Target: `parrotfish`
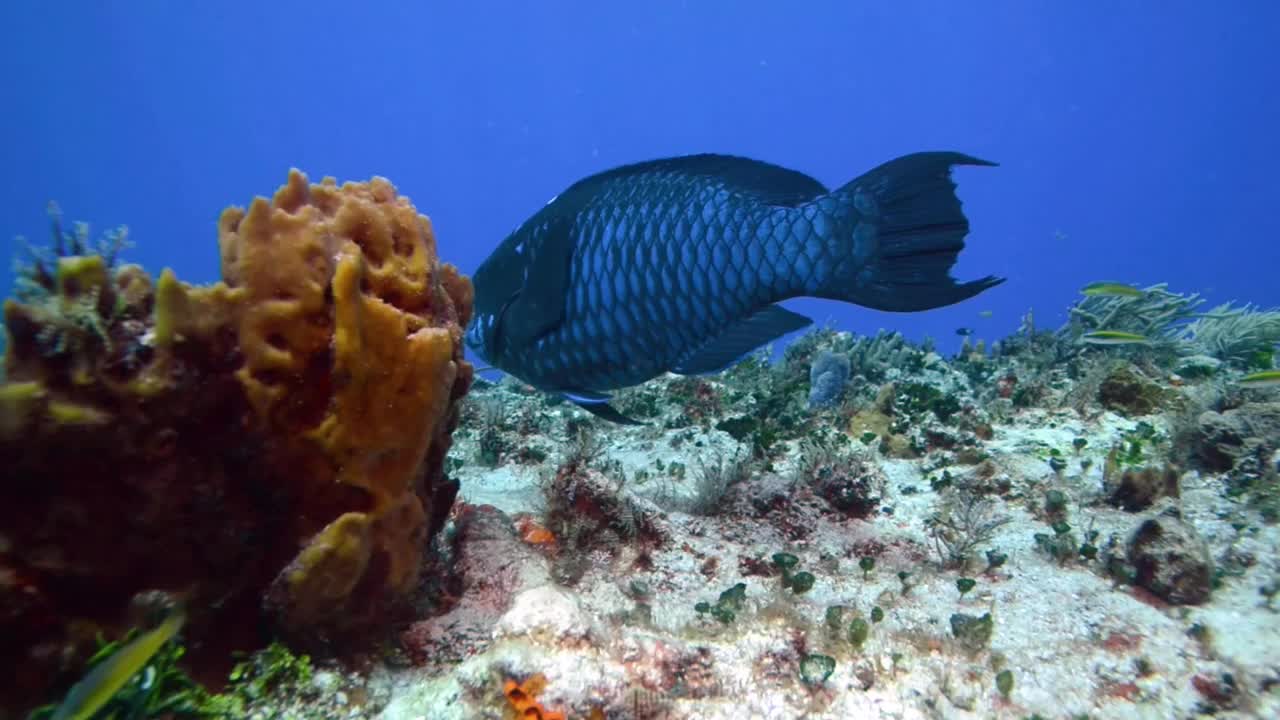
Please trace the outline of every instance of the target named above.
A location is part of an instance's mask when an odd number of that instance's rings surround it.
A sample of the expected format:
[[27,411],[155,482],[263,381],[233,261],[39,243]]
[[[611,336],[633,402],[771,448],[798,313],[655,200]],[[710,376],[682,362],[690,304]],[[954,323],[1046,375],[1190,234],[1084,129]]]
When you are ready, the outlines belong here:
[[474,274],[475,314],[466,336],[468,345],[493,366],[537,388],[562,395],[595,414],[617,422],[631,422],[608,404],[610,391],[642,383],[669,371],[693,376],[721,371],[765,343],[809,325],[813,321],[777,303],[800,296],[834,299],[884,311],[921,311],[958,303],[1004,281],[992,276],[959,283],[950,276],[969,229],[951,175],[953,166],[995,164],[956,152],[925,152],[894,158],[833,191],[800,172],[747,158],[709,154],[671,158],[623,166],[585,178],[562,192],[505,238]]

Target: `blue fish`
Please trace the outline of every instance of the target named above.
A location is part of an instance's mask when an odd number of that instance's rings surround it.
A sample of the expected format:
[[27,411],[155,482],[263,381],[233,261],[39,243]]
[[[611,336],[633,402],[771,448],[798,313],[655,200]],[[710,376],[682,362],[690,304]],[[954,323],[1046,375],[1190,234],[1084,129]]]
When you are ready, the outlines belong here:
[[610,391],[645,382],[666,372],[704,375],[722,370],[765,343],[811,324],[811,319],[781,307],[779,301],[802,296],[835,299],[885,311],[920,311],[957,303],[1004,281],[992,276],[958,284],[950,275],[969,228],[951,177],[952,166],[994,164],[955,152],[929,152],[897,157],[833,191],[800,172],[742,157],[705,154],[632,164],[597,174],[575,183],[522,224],[495,249],[474,274],[475,316],[467,331],[467,344],[490,364],[539,389],[563,395],[593,413],[616,422],[632,422],[608,404]]

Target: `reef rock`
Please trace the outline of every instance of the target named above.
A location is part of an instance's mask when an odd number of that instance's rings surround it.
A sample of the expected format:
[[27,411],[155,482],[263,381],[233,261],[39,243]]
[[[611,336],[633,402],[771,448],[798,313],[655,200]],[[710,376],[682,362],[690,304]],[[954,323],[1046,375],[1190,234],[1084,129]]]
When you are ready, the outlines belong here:
[[1120,365],[1112,370],[1103,380],[1098,391],[1098,400],[1105,407],[1127,416],[1138,416],[1151,414],[1159,408],[1164,398],[1164,391],[1160,386],[1144,377],[1129,365]]
[[1180,518],[1167,514],[1143,521],[1132,535],[1127,544],[1127,560],[1135,570],[1135,584],[1174,605],[1201,604],[1209,599],[1213,566],[1208,547],[1193,526]]
[[1108,488],[1108,503],[1129,512],[1137,512],[1148,508],[1161,498],[1180,498],[1180,474],[1177,466],[1167,465],[1162,468],[1152,467],[1125,470],[1113,486]]
[[39,302],[5,302],[7,383],[0,385],[0,550],[0,606],[17,610],[0,615],[0,657],[5,667],[24,669],[1,682],[0,693],[47,697],[50,684],[70,680],[97,631],[117,634],[131,623],[125,610],[136,593],[159,589],[184,598],[190,620],[183,632],[195,663],[257,646],[264,623],[298,644],[337,647],[383,623],[417,581],[428,534],[438,527],[457,490],[442,471],[460,401],[470,385],[473,370],[462,358],[462,332],[471,312],[471,283],[438,259],[431,224],[384,178],[338,186],[331,178],[314,185],[295,170],[273,198],[223,212],[218,228],[224,281],[203,288],[184,285],[168,269],[154,282],[136,266],[114,267],[103,256],[62,257]]
[[1210,411],[1202,413],[1198,420],[1198,434],[1195,453],[1206,469],[1217,471],[1230,470],[1240,458],[1257,454],[1260,449],[1274,450],[1280,446],[1280,403],[1248,403],[1221,413]]

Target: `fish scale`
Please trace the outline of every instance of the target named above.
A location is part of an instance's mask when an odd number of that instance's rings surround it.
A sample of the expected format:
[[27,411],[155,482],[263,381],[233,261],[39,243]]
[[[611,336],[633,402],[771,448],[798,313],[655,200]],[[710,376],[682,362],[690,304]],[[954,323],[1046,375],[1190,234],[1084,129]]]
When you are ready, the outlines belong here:
[[564,394],[604,417],[624,419],[604,403],[610,390],[633,385],[669,371],[696,373],[717,371],[759,345],[811,322],[775,304],[802,295],[836,299],[884,310],[915,311],[956,303],[1002,281],[993,277],[958,284],[949,276],[969,228],[949,176],[953,164],[990,164],[958,153],[920,153],[892,160],[832,192],[800,173],[749,159],[715,155],[688,156],[621,167],[576,182],[506,238],[475,273],[475,317],[467,332],[467,344],[494,365],[537,387]]

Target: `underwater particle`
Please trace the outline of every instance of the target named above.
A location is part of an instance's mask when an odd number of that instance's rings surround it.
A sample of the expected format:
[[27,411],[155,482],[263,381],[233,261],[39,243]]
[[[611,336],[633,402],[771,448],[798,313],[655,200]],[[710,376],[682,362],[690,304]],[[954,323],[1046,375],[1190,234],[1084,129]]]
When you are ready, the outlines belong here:
[[1137,298],[1143,296],[1143,291],[1130,285],[1122,283],[1101,281],[1090,283],[1080,290],[1081,294],[1088,296],[1099,296],[1130,297]]
[[972,590],[976,585],[976,580],[968,577],[960,577],[955,582],[956,587],[960,594],[961,598],[968,592]]
[[953,636],[960,642],[961,646],[971,651],[977,651],[989,645],[994,629],[994,621],[992,616],[989,612],[979,617],[962,613],[955,613],[950,616],[950,624]]
[[855,650],[860,650],[865,643],[869,636],[870,626],[863,618],[854,618],[849,623],[847,635],[849,641]]
[[186,617],[181,611],[175,611],[157,627],[141,635],[131,642],[118,650],[108,659],[99,664],[86,676],[72,688],[53,716],[53,720],[83,720],[90,717],[113,697],[160,649],[181,627]]
[[870,620],[874,623],[880,623],[884,618],[884,611],[878,606],[874,606],[870,612]]
[[1247,388],[1264,388],[1280,386],[1280,369],[1274,369],[1253,373],[1242,377],[1237,383],[1239,386]]
[[1151,342],[1146,336],[1122,331],[1105,330],[1086,333],[1080,337],[1085,344],[1104,346],[1135,345],[1146,345]]
[[836,661],[832,657],[820,654],[807,654],[800,661],[800,677],[805,684],[811,687],[815,687],[825,682],[835,670]]
[[1014,684],[1014,678],[1013,674],[1010,670],[1006,669],[1000,671],[996,676],[996,685],[997,689],[1002,696],[1007,699],[1013,690]]

